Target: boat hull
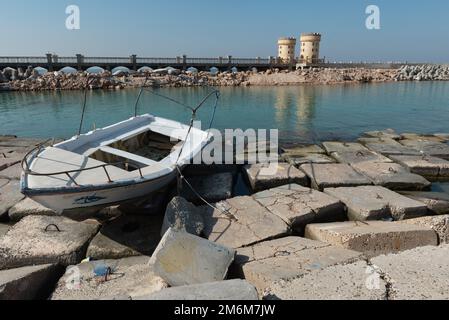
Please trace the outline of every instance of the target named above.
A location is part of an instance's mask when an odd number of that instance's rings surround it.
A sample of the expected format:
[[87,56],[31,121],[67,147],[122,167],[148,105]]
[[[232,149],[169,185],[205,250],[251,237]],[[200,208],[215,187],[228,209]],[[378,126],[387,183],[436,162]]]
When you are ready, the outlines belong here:
[[39,194],[33,193],[26,196],[46,207],[51,208],[57,213],[62,214],[69,212],[83,211],[87,209],[92,210],[99,210],[103,208],[133,200],[139,199],[157,191],[167,186],[176,179],[176,172],[172,173],[153,180],[149,180],[127,185],[115,185],[112,183],[108,186],[104,188],[90,191],[86,190],[78,192],[67,192],[63,190]]

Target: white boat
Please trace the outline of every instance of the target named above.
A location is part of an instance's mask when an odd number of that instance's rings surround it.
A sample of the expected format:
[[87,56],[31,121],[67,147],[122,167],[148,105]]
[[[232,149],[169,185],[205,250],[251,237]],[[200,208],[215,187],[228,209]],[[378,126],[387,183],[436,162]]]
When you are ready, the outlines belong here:
[[40,147],[30,152],[22,162],[21,192],[35,201],[59,213],[90,209],[97,209],[139,199],[170,184],[177,177],[178,169],[183,167],[199,154],[208,142],[209,136],[207,132],[170,120],[146,114],[100,129],[95,130],[49,147]]

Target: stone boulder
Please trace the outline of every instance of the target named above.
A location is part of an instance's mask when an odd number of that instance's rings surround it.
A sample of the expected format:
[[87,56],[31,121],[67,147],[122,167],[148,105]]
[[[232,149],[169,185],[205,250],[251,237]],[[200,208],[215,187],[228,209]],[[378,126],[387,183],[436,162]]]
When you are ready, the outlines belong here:
[[199,236],[203,235],[204,227],[204,220],[201,214],[201,210],[181,197],[175,197],[169,204],[167,207],[163,224],[161,232],[161,236],[163,236],[169,228],[186,231],[188,233]]

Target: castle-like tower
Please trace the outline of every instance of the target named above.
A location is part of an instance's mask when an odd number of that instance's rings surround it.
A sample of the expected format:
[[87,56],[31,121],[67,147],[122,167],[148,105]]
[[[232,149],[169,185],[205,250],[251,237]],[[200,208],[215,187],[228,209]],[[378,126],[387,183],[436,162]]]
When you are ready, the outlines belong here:
[[299,62],[308,64],[317,63],[320,56],[320,48],[321,34],[317,33],[302,33],[300,39],[301,43],[300,47],[300,51]]
[[278,44],[279,48],[278,56],[281,60],[282,62],[286,63],[290,63],[295,61],[295,55],[296,39],[291,37],[283,37],[278,40]]

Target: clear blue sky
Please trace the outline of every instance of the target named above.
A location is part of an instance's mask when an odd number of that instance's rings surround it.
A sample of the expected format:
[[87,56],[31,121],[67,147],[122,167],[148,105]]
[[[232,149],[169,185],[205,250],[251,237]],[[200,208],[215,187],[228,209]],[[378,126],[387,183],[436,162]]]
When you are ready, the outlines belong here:
[[[224,56],[230,54],[237,57],[247,57],[276,55],[276,41],[279,36],[298,36],[302,32],[319,32],[323,34],[322,55],[335,60],[396,60],[449,62],[449,0],[412,1],[408,0],[307,0],[124,0],[0,0],[0,56],[11,55],[42,55],[46,52],[54,52],[60,55],[71,55],[82,53],[86,55],[123,56],[134,53],[143,56],[175,56],[185,54],[192,56]],[[79,5],[81,12],[81,30],[71,32],[65,28],[65,8],[71,4]],[[365,29],[365,7],[370,4],[378,5],[381,10],[381,30],[375,31]]]

